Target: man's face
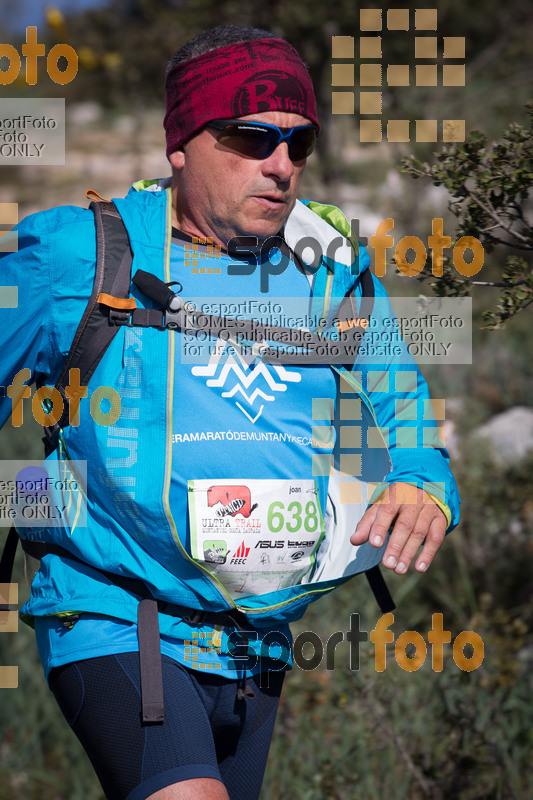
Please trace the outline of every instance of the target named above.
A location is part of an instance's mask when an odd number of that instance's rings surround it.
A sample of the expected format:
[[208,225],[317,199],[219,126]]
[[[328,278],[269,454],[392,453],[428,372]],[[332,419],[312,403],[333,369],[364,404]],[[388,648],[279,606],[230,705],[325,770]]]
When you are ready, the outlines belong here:
[[[264,160],[255,159],[232,151],[217,142],[218,131],[212,128],[206,128],[187,142],[182,149],[171,154],[170,161],[174,168],[173,185],[174,225],[192,236],[213,237],[215,243],[225,246],[234,236],[255,236],[261,239],[276,234],[285,222],[295,203],[299,184],[307,159],[295,162],[289,159],[287,142],[283,142]],[[311,124],[307,118],[291,112],[269,111],[246,116],[239,119],[272,124],[284,129]]]

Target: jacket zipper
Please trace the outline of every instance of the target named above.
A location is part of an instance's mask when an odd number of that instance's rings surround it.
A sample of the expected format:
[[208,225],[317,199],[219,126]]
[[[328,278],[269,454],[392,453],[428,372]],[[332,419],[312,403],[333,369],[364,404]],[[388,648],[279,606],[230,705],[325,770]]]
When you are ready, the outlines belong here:
[[[168,503],[168,493],[167,488],[170,472],[168,468],[170,441],[167,422],[166,451],[166,461],[164,494],[163,503],[165,515],[173,533],[173,537],[183,556],[206,576],[212,585],[228,603],[232,609],[238,610],[249,615],[257,615],[286,606],[310,595],[332,591],[333,587],[311,590],[276,604],[255,609],[237,605],[225,588],[208,570],[190,556],[181,543]],[[172,210],[170,189],[167,189],[167,212],[164,265],[165,281],[170,282],[170,248],[172,221]],[[174,388],[173,376],[174,372],[175,331],[170,331],[169,354],[170,380],[166,383],[172,388],[167,397],[167,420],[172,419],[172,407]],[[379,426],[372,403],[362,389],[358,386],[357,390],[361,395],[378,428]],[[339,370],[335,368],[341,375]]]
[[[238,608],[231,596],[220,582],[204,567],[192,558],[187,552],[180,541],[176,526],[170,510],[168,499],[170,486],[171,438],[168,434],[172,424],[172,412],[174,389],[175,331],[169,330],[168,348],[167,385],[171,389],[167,393],[167,406],[166,410],[167,428],[166,435],[165,474],[163,492],[163,508],[174,539],[182,555],[208,578],[213,587],[216,588],[232,609]],[[166,223],[164,261],[164,274],[166,282],[170,282],[170,252],[172,221],[171,191],[169,187],[166,191]]]

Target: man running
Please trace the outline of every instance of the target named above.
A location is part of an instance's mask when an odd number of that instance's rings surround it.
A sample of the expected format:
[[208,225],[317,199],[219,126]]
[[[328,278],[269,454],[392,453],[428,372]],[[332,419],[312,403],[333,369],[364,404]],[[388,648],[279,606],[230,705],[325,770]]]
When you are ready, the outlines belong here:
[[[19,525],[21,539],[38,538],[46,547],[21,616],[34,627],[45,675],[61,709],[89,756],[108,799],[122,800],[254,800],[260,791],[285,670],[291,666],[289,622],[299,618],[308,604],[355,573],[373,570],[379,563],[401,575],[411,566],[423,573],[458,518],[458,492],[430,417],[428,388],[402,342],[370,360],[341,349],[348,334],[363,347],[367,329],[380,333],[394,319],[383,286],[369,274],[367,253],[350,240],[347,221],[336,207],[297,199],[299,182],[320,130],[313,88],[305,65],[290,44],[263,30],[227,25],[205,32],[176,51],[167,69],[165,127],[171,178],[139,182],[105,214],[124,221],[132,256],[118,254],[129,280],[100,290],[96,302],[114,336],[95,365],[87,387],[76,385],[74,370],[63,396],[48,389],[47,425],[55,430],[47,470],[77,481],[78,491],[61,489],[61,525],[28,530]],[[55,386],[85,313],[103,257],[92,209],[62,207],[30,216],[18,226],[19,251],[2,259],[2,282],[19,287],[19,309],[3,311],[0,383],[9,388],[0,402],[0,424],[29,404],[30,382]],[[79,418],[54,423],[55,404],[71,402]],[[304,260],[302,242],[313,239],[313,257]]]

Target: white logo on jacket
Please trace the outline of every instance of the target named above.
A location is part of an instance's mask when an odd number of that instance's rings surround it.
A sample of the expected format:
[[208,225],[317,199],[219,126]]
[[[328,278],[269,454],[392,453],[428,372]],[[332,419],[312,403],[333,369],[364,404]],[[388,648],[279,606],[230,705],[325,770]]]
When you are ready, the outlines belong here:
[[[264,410],[264,401],[271,402],[275,400],[278,393],[287,391],[287,383],[300,383],[301,375],[294,371],[290,371],[282,366],[267,365],[261,361],[257,362],[256,357],[242,355],[234,346],[229,354],[225,347],[225,342],[218,340],[207,366],[196,366],[191,369],[193,375],[206,378],[206,385],[213,388],[226,388],[221,397],[235,398],[235,404],[254,425]],[[261,404],[254,417],[254,403],[257,407],[258,397]],[[239,402],[244,401],[249,407],[249,411]]]

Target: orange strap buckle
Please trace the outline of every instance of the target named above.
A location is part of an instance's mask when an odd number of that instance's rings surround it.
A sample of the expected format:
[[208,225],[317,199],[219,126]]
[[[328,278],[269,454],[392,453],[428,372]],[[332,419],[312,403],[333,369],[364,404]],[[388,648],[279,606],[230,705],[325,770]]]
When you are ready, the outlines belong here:
[[97,300],[101,303],[111,308],[119,310],[133,310],[138,307],[134,298],[117,298],[106,293],[100,293]]

